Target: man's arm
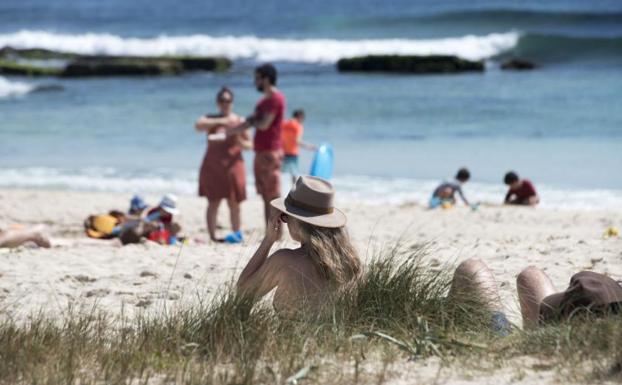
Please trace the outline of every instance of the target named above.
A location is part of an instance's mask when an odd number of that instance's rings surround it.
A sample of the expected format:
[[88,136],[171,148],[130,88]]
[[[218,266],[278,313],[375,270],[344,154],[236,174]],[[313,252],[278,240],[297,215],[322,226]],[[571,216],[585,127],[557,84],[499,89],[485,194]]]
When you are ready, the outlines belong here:
[[244,132],[248,129],[252,127],[253,127],[254,117],[255,116],[248,116],[245,121],[238,125],[230,128],[226,131],[227,136],[235,135],[240,134]]
[[255,128],[261,131],[264,131],[270,128],[276,116],[276,115],[272,113],[269,113],[264,115],[260,118],[254,120],[253,124]]

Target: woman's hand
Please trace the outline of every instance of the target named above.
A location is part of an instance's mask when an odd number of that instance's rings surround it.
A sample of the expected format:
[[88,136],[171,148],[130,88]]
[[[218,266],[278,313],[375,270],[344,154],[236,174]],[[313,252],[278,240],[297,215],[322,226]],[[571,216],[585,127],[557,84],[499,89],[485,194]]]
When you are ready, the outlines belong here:
[[277,241],[281,238],[282,231],[281,227],[282,223],[280,218],[282,213],[274,208],[271,208],[271,215],[268,221],[266,230],[265,239],[267,241],[273,243]]

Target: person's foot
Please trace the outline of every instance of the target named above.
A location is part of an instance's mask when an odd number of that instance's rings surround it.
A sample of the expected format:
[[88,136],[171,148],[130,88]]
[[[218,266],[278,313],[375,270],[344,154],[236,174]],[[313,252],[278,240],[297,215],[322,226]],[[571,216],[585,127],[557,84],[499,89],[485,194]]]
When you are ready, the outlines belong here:
[[242,232],[238,230],[238,231],[228,234],[224,239],[225,243],[235,244],[240,243],[243,241],[243,237]]

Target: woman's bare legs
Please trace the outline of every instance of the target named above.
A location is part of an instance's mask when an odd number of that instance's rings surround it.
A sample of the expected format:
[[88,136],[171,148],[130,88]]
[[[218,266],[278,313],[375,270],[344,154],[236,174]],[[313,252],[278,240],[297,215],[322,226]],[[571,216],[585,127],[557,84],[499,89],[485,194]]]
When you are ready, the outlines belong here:
[[490,310],[503,312],[503,308],[500,298],[496,281],[492,272],[488,266],[481,260],[477,258],[470,258],[460,264],[455,271],[449,295],[451,297],[468,295],[470,293],[474,294],[485,302]]
[[208,200],[208,204],[206,214],[207,222],[207,226],[211,241],[217,241],[216,234],[217,217],[218,209],[220,204],[220,200]]
[[230,218],[232,230],[234,232],[236,232],[240,230],[241,226],[240,205],[236,200],[232,199],[228,199],[227,201],[230,212]]
[[541,270],[533,266],[529,266],[520,273],[517,278],[517,289],[523,321],[523,327],[526,328],[532,327],[537,325],[539,316],[539,310],[540,304],[545,297],[555,293],[555,289],[549,277]]
[[51,244],[49,239],[45,232],[45,226],[41,225],[20,229],[11,229],[0,233],[0,247],[6,247],[10,248],[17,247],[27,242],[32,242],[40,247],[50,248]]

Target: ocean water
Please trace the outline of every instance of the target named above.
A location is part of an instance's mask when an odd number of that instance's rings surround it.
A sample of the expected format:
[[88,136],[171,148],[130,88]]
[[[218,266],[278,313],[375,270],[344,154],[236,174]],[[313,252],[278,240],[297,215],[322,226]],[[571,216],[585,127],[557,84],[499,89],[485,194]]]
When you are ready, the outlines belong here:
[[[504,196],[503,174],[512,168],[533,181],[541,192],[544,207],[622,210],[622,1],[546,1],[400,1],[378,2],[317,0],[299,3],[270,0],[259,2],[211,2],[135,1],[3,0],[0,4],[0,47],[46,48],[80,53],[138,55],[223,55],[235,61],[232,70],[226,74],[198,73],[167,77],[75,79],[0,77],[0,187],[19,187],[100,190],[120,193],[173,191],[182,194],[195,194],[198,169],[205,147],[205,138],[193,131],[194,120],[203,113],[215,111],[214,94],[224,84],[236,91],[235,111],[246,116],[260,97],[251,83],[255,64],[272,60],[279,70],[279,86],[287,98],[289,111],[302,107],[307,111],[305,141],[331,143],[336,151],[335,182],[340,198],[376,202],[425,201],[437,182],[452,175],[461,166],[469,167],[473,175],[465,190],[471,199],[498,203]],[[450,54],[486,62],[486,73],[426,76],[339,74],[334,67],[338,58],[380,53],[397,54]],[[501,61],[516,55],[540,64],[537,70],[519,73],[499,70]],[[306,170],[312,154],[304,153],[300,162]]]

